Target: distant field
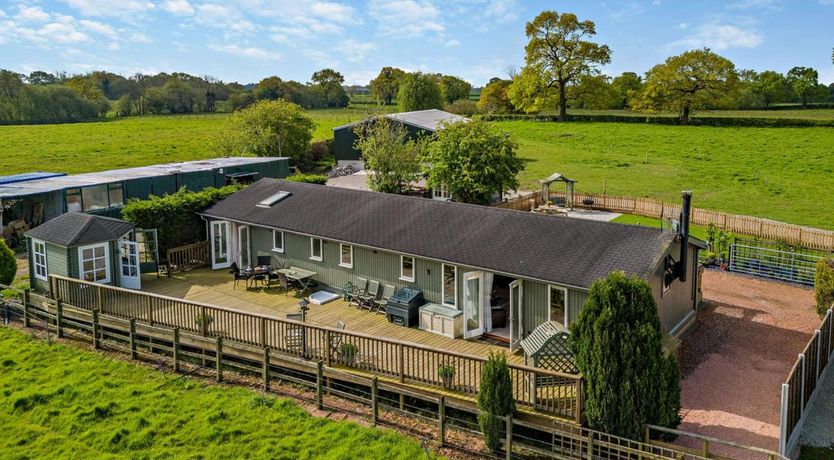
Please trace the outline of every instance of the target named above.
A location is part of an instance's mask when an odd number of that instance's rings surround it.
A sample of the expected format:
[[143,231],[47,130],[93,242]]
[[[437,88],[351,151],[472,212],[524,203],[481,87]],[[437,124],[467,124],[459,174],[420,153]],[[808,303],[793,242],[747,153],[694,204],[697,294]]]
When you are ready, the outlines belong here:
[[[170,162],[211,158],[218,155],[211,149],[214,136],[223,126],[230,114],[212,114],[206,115],[154,116],[132,117],[85,123],[48,125],[0,126],[0,175],[40,170],[76,173]],[[311,110],[309,113],[318,124],[313,139],[322,140],[332,137],[332,128],[365,117],[371,109],[347,109]]]
[[328,459],[377,458],[412,460],[427,457],[418,441],[392,431],[364,427],[352,422],[314,418],[292,401],[270,397],[262,398],[248,389],[215,387],[193,380],[110,359],[100,354],[36,340],[21,332],[0,326],[0,389],[3,395],[0,407],[0,426],[4,427],[0,441],[0,451],[5,459],[55,458],[114,459],[223,458]]
[[831,191],[834,168],[834,128],[737,128],[668,126],[622,123],[568,123],[510,121],[496,123],[511,134],[520,146],[520,156],[528,161],[526,170],[521,175],[522,189],[538,190],[538,180],[556,171],[578,180],[577,191],[656,198],[678,202],[681,190],[694,190],[693,205],[735,213],[767,217],[794,223],[834,229],[831,212],[834,208],[834,195]]
[[[834,109],[788,109],[784,110],[723,110],[711,111],[707,110],[694,112],[693,117],[721,117],[744,118],[774,118],[797,119],[809,119],[830,120],[834,119]],[[579,115],[611,115],[645,117],[650,114],[629,111],[630,110],[599,110],[569,109],[568,113]],[[670,113],[651,114],[653,116],[663,116],[676,117],[678,114]]]

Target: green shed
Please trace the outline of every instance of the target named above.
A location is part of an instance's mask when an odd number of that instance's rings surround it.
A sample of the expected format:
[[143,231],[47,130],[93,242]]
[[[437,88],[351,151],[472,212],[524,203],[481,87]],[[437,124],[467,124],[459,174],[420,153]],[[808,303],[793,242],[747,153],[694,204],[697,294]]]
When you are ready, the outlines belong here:
[[27,232],[31,287],[35,290],[41,292],[49,291],[49,275],[60,275],[93,282],[135,289],[141,288],[138,246],[131,238],[134,228],[133,224],[117,219],[85,213],[71,212],[55,218]]

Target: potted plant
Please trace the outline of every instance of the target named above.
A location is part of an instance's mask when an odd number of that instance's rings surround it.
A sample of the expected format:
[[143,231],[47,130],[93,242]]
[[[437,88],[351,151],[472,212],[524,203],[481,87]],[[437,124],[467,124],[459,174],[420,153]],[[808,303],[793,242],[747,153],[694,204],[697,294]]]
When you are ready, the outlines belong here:
[[346,365],[352,367],[354,366],[355,362],[356,355],[358,354],[358,346],[352,343],[342,343],[340,347],[340,352],[343,358]]
[[450,364],[446,363],[438,366],[438,374],[442,381],[444,387],[448,388],[452,386],[452,381],[454,377],[455,373],[455,368]]

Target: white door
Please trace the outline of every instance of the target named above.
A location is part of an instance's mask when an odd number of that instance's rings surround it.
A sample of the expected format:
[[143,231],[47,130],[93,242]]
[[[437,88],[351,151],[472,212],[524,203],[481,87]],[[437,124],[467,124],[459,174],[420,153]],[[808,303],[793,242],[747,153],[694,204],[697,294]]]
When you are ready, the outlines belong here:
[[472,272],[464,274],[464,338],[476,337],[482,335],[484,331],[483,302],[483,278],[481,272]]
[[250,247],[250,227],[245,225],[238,228],[238,265],[242,268],[251,266]]
[[231,260],[229,254],[229,228],[230,226],[228,221],[212,221],[210,225],[210,233],[212,257],[212,268],[217,269],[226,268],[231,266]]
[[510,310],[509,314],[510,334],[510,347],[511,351],[517,350],[523,337],[522,307],[523,303],[523,287],[522,280],[516,280],[510,283]]
[[138,243],[126,240],[120,241],[120,286],[125,288],[138,290],[141,289],[141,278],[139,262],[139,254]]

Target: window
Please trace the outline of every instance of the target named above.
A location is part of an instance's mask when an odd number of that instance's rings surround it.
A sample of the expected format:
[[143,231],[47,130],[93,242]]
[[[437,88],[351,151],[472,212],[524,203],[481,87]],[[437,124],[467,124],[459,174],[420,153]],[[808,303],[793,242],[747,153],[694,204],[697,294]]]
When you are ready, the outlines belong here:
[[81,193],[80,189],[74,188],[76,189],[68,189],[66,192],[66,202],[67,212],[81,212],[83,209],[82,204]]
[[48,273],[47,274],[46,252],[45,243],[41,241],[33,240],[33,252],[34,272],[35,278],[46,281]]
[[449,201],[451,197],[447,187],[445,185],[438,188],[432,189],[433,199],[443,201]]
[[273,246],[272,250],[276,252],[283,253],[284,251],[284,231],[273,230]]
[[107,185],[99,185],[95,186],[85,187],[81,189],[81,194],[84,211],[88,211],[102,209],[109,207],[109,202],[108,189]]
[[291,193],[287,192],[281,191],[264,199],[256,204],[257,207],[266,208],[270,208],[275,204],[291,195]]
[[549,299],[550,321],[554,321],[567,326],[566,315],[566,290],[560,287],[550,286]]
[[353,266],[352,245],[346,244],[340,244],[340,261],[339,265],[346,268],[352,268]]
[[319,261],[323,261],[322,254],[322,245],[323,243],[321,239],[317,238],[311,238],[311,252],[310,259],[312,260]]
[[457,267],[455,266],[443,264],[442,270],[443,294],[443,304],[449,306],[456,307],[457,289],[457,284],[456,280],[457,274]]
[[110,282],[107,244],[100,244],[91,246],[79,247],[79,253],[80,271],[81,279],[90,282],[106,283]]
[[409,256],[401,256],[401,269],[400,280],[412,282],[416,281],[415,280],[415,262],[413,257]]
[[123,206],[124,204],[124,198],[122,185],[123,184],[119,183],[114,184],[108,184],[109,204],[110,207]]

